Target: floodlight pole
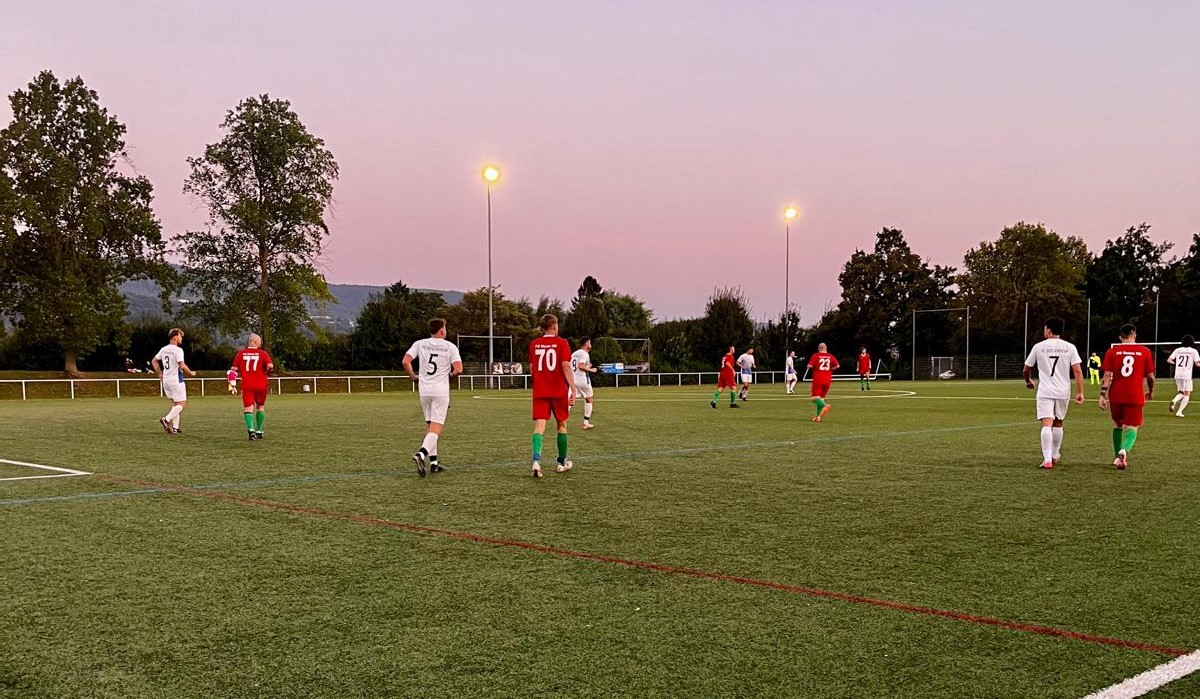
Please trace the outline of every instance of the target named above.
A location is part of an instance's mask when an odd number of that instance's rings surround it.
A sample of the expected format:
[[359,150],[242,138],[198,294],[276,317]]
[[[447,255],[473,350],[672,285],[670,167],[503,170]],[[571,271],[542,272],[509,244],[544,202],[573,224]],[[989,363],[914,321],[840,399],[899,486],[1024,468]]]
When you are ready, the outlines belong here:
[[1029,321],[1028,317],[1029,303],[1025,302],[1024,321],[1023,350],[1023,359],[1028,357]]
[[970,342],[970,308],[969,304],[966,308],[966,349],[965,372],[964,380],[969,381]]
[[791,339],[790,330],[790,220],[785,217],[785,305],[784,322],[785,326],[784,330],[785,334],[784,352],[786,356],[790,348]]
[[1154,340],[1156,344],[1159,342],[1159,304],[1160,292],[1156,292],[1155,311],[1155,329]]
[[1090,329],[1091,323],[1091,299],[1088,297],[1087,304],[1087,323],[1086,321],[1087,332],[1085,353],[1090,359],[1090,347],[1091,333]]
[[491,199],[491,181],[486,179],[487,199],[487,224],[488,246],[488,303],[489,323],[488,362],[485,373],[489,376],[488,387],[491,388],[491,375],[494,362],[494,321],[493,300],[494,292],[492,272],[492,222]]

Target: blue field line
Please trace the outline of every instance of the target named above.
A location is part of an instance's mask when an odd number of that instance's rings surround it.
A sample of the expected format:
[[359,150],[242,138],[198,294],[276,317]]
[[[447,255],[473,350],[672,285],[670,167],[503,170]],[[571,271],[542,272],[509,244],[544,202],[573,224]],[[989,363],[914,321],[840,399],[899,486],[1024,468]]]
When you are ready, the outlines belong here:
[[[819,443],[832,443],[875,438],[893,438],[931,435],[1029,426],[1029,421],[1008,423],[899,431],[880,433],[864,433],[807,438],[799,440],[781,440],[719,445],[588,455],[589,462],[667,457],[726,451],[786,447]],[[252,488],[337,480],[348,480],[371,477],[415,476],[411,469],[310,475],[246,481],[232,481],[187,485],[181,487],[205,490]],[[18,499],[0,500],[0,507],[154,494],[179,492],[170,488],[148,488],[144,489]],[[452,472],[508,467],[528,467],[529,460],[509,460],[498,462],[453,466]]]

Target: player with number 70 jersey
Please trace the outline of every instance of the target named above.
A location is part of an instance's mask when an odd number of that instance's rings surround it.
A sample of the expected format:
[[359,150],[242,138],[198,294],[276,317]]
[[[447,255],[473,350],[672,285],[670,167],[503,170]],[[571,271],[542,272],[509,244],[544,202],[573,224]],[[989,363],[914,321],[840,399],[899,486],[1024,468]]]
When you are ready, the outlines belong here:
[[568,446],[567,423],[571,406],[574,401],[573,378],[571,363],[571,349],[568,341],[558,336],[558,319],[552,314],[545,314],[540,320],[539,325],[544,335],[530,342],[528,359],[533,381],[532,417],[534,422],[534,431],[531,438],[532,456],[532,475],[537,478],[542,476],[540,463],[546,422],[553,416],[557,424],[558,472],[564,472],[572,469],[572,462],[567,459]]

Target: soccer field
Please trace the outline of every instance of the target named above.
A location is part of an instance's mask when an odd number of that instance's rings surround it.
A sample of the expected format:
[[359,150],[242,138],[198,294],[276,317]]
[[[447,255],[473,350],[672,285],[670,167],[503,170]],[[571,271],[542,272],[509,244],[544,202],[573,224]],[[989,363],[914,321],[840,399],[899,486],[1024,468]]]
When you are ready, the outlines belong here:
[[[781,385],[756,386],[741,410],[710,409],[704,387],[597,390],[595,430],[583,433],[572,418],[571,473],[529,478],[528,392],[456,393],[440,450],[447,472],[418,479],[410,459],[424,429],[414,394],[272,397],[263,442],[247,442],[237,398],[194,398],[183,415],[183,435],[166,436],[156,423],[169,404],[150,398],[0,403],[0,459],[89,472],[71,475],[0,462],[0,513],[4,595],[0,607],[0,697],[1082,697],[1196,650],[1200,490],[1196,473],[1200,418],[1177,419],[1155,401],[1125,473],[1111,467],[1109,420],[1093,401],[1070,408],[1061,466],[1042,472],[1032,394],[1018,382],[877,383],[869,395],[850,382],[835,384],[828,418],[816,425],[806,396],[784,396]],[[1200,696],[1200,676],[1193,674],[1146,695],[1159,699]]]

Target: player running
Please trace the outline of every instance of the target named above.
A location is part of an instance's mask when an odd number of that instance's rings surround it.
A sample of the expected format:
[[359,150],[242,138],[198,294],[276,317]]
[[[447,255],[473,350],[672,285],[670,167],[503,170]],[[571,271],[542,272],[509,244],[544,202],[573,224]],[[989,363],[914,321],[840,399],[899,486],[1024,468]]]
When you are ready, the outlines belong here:
[[590,351],[592,344],[590,337],[585,337],[581,340],[580,347],[571,356],[571,366],[573,373],[576,397],[583,397],[585,402],[582,429],[587,431],[595,426],[590,422],[593,410],[593,389],[589,375],[598,371],[590,362]]
[[[1146,347],[1136,344],[1136,327],[1127,323],[1120,328],[1121,343],[1110,348],[1106,353],[1102,364],[1104,372],[1100,391],[1099,406],[1102,410],[1109,408],[1114,425],[1112,432],[1112,444],[1115,458],[1113,464],[1123,471],[1128,465],[1128,452],[1132,450],[1137,438],[1138,429],[1142,423],[1145,402],[1153,397],[1155,367],[1152,353]],[[1143,380],[1147,386],[1143,394]]]
[[1200,353],[1194,348],[1194,337],[1189,334],[1182,337],[1181,346],[1173,351],[1167,361],[1175,367],[1175,378],[1177,389],[1177,393],[1170,403],[1169,410],[1178,417],[1185,417],[1184,412],[1190,401],[1190,395],[1193,389],[1193,369],[1200,360]]
[[857,366],[860,382],[860,391],[870,391],[871,358],[866,347],[861,347],[857,360]]
[[741,388],[738,397],[743,401],[747,400],[750,386],[753,381],[753,371],[755,367],[754,349],[751,345],[743,354],[738,357],[737,362],[739,369]]
[[795,388],[798,378],[795,366],[795,358],[796,354],[794,350],[790,350],[785,361],[785,395],[790,395],[795,393]]
[[171,410],[158,421],[167,434],[181,434],[179,416],[186,405],[186,387],[184,381],[184,372],[193,377],[197,374],[184,362],[184,353],[181,344],[184,334],[180,328],[172,328],[169,332],[167,345],[162,348],[152,360],[152,369],[160,380],[163,393],[172,403]]
[[736,381],[734,367],[736,362],[734,356],[735,346],[730,346],[726,354],[722,358],[718,377],[717,388],[712,397],[709,407],[716,409],[718,400],[723,390],[728,389],[730,394],[730,408],[739,408],[734,390],[736,386]]
[[[417,383],[423,414],[427,427],[421,446],[412,456],[419,477],[425,477],[427,461],[430,473],[438,473],[444,470],[438,459],[438,440],[443,431],[450,401],[450,378],[462,373],[462,362],[458,347],[446,340],[447,330],[446,320],[439,318],[432,318],[427,326],[431,337],[417,340],[409,349],[401,361],[410,379]],[[415,359],[419,362],[420,375],[414,372],[412,364]]]
[[572,353],[568,341],[558,336],[559,325],[557,317],[550,313],[541,317],[539,325],[545,335],[530,342],[529,360],[533,383],[532,415],[534,424],[532,439],[532,477],[542,478],[541,464],[543,437],[547,421],[553,416],[557,423],[557,449],[558,453],[556,471],[563,472],[570,471],[574,464],[568,459],[568,445],[567,422],[570,410],[576,400],[573,389],[574,377],[569,359]]
[[829,411],[831,407],[826,400],[827,395],[832,383],[832,373],[840,366],[835,357],[828,353],[826,344],[821,342],[818,346],[818,352],[811,356],[807,366],[812,369],[811,398],[817,413],[812,419],[813,422],[821,422],[823,418]]
[[1043,458],[1040,468],[1051,469],[1060,461],[1063,436],[1063,426],[1069,403],[1072,374],[1076,385],[1075,403],[1082,405],[1085,401],[1081,358],[1075,345],[1060,338],[1065,324],[1061,318],[1053,317],[1046,320],[1044,326],[1044,339],[1033,346],[1023,368],[1023,375],[1027,389],[1034,389],[1035,385],[1031,377],[1034,365],[1038,370],[1036,405],[1037,417],[1042,423],[1040,440]]
[[248,339],[246,348],[239,350],[233,359],[231,371],[240,371],[242,378],[243,419],[248,433],[248,441],[255,441],[263,439],[263,427],[265,420],[265,403],[269,392],[268,373],[274,369],[270,354],[261,347],[262,341],[259,335],[251,334]]

